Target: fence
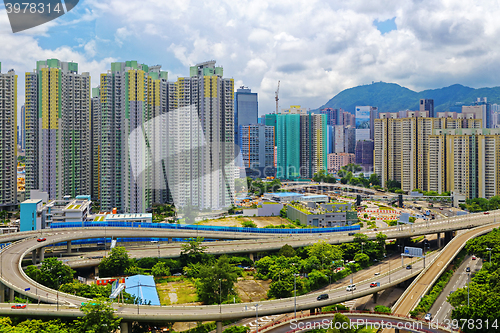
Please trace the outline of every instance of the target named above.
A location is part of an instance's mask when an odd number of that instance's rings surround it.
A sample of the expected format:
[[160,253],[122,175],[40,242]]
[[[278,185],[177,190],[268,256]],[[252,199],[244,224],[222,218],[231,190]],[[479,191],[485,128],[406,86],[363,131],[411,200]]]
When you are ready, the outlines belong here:
[[64,228],[89,227],[116,227],[139,228],[155,228],[162,229],[185,230],[210,231],[219,232],[234,232],[249,233],[272,234],[309,234],[324,233],[337,232],[356,231],[360,230],[360,225],[338,227],[320,228],[294,229],[253,228],[233,227],[194,225],[187,225],[163,223],[131,222],[55,222],[50,225],[51,229]]

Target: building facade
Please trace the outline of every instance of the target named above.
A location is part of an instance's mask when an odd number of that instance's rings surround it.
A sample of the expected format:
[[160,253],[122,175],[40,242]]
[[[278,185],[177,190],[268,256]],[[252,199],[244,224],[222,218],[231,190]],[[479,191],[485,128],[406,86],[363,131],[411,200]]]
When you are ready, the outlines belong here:
[[[235,92],[234,108],[235,114],[234,112],[235,134],[235,142],[238,142],[239,136],[238,132],[240,126],[245,125],[252,125],[258,123],[258,98],[257,93],[252,93],[250,89],[243,86]],[[235,152],[236,155],[240,152]]]
[[347,165],[351,163],[355,163],[355,156],[354,154],[346,153],[335,153],[331,154],[328,154],[328,172],[331,173],[337,172],[342,167]]
[[240,148],[243,161],[243,166],[245,167],[246,175],[254,179],[257,178],[276,177],[274,155],[274,127],[261,124],[255,124],[253,125],[241,125],[238,132],[240,133],[238,145]]
[[[0,147],[3,147],[0,150],[0,207],[5,206],[15,206],[17,203],[17,138],[17,76],[14,70],[9,70],[7,73],[0,73]],[[1,63],[0,65],[0,72],[1,72]]]
[[73,196],[90,193],[91,178],[90,141],[90,78],[89,73],[78,74],[78,64],[71,62],[61,62],[55,58],[37,62],[37,68],[32,72],[26,73],[25,82],[25,106],[26,128],[26,151],[26,190],[28,194],[31,189],[38,189],[48,193],[50,199],[61,198],[66,195]]
[[399,118],[399,113],[380,113],[380,119],[375,119],[374,138],[374,172],[381,178],[381,183],[385,185],[387,180],[395,180],[401,182],[401,188],[405,191],[412,191],[413,189],[430,190],[430,169],[437,167],[434,160],[431,164],[429,152],[431,148],[431,138],[434,130],[441,129],[472,128],[480,128],[482,123],[481,119],[476,119],[473,114],[447,114],[447,118],[443,115],[437,118],[430,118],[427,111],[412,111],[407,113],[407,118]]
[[300,115],[300,176],[304,178],[312,178],[314,174],[322,170],[327,170],[327,116],[323,114]]

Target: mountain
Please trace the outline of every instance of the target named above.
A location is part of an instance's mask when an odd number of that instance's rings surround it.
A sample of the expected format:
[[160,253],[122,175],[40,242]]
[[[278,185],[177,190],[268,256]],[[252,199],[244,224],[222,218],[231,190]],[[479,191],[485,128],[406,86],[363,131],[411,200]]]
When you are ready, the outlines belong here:
[[482,88],[476,89],[457,84],[438,89],[425,90],[420,92],[416,92],[394,83],[377,82],[372,84],[359,86],[347,89],[338,94],[317,110],[327,107],[334,108],[341,108],[354,114],[355,106],[362,106],[366,105],[375,106],[382,112],[395,112],[403,110],[419,110],[419,100],[424,98],[427,99],[434,99],[434,105],[436,112],[449,111],[450,106],[458,105],[456,103],[467,105],[471,104],[479,97],[487,97],[488,102],[500,104],[500,87],[486,88]]

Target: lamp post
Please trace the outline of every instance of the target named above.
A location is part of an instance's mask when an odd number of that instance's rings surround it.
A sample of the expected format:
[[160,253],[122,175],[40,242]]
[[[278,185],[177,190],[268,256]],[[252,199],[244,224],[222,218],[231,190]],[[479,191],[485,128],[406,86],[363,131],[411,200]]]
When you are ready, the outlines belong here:
[[158,259],[160,259],[160,245],[158,242]]
[[468,290],[467,299],[467,305],[469,309],[470,292],[470,288],[469,283],[470,273],[468,273],[467,276],[467,292]]
[[221,289],[222,291],[221,286],[221,279],[219,279],[219,297],[220,303],[219,301],[220,309],[220,314],[221,312],[221,295],[222,297],[221,293]]
[[296,277],[299,275],[295,273],[293,274],[294,276],[294,316],[296,319],[296,308],[297,304],[296,299]]
[[259,304],[257,304],[255,305],[256,311],[256,333],[258,333],[259,324],[258,321],[258,308]]
[[487,251],[489,251],[489,262],[491,266],[491,254],[492,248],[486,248]]

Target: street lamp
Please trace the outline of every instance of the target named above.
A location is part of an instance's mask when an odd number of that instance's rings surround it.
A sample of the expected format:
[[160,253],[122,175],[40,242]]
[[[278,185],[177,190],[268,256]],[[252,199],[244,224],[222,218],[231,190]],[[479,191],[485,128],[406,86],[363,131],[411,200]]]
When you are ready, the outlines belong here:
[[492,248],[486,248],[487,251],[489,251],[489,260],[491,266],[491,254]]
[[259,325],[258,320],[258,308],[259,304],[257,304],[255,305],[256,311],[256,333],[258,333],[258,329]]
[[220,304],[220,314],[221,312],[221,295],[222,297],[221,292],[221,279],[219,279],[219,297],[220,301],[219,306]]
[[468,309],[469,307],[470,291],[469,283],[470,273],[467,273],[467,290],[468,292],[467,299]]
[[158,242],[158,259],[160,259],[160,245]]
[[296,297],[296,277],[299,275],[295,273],[294,274],[294,316],[296,319],[296,304],[297,306]]

